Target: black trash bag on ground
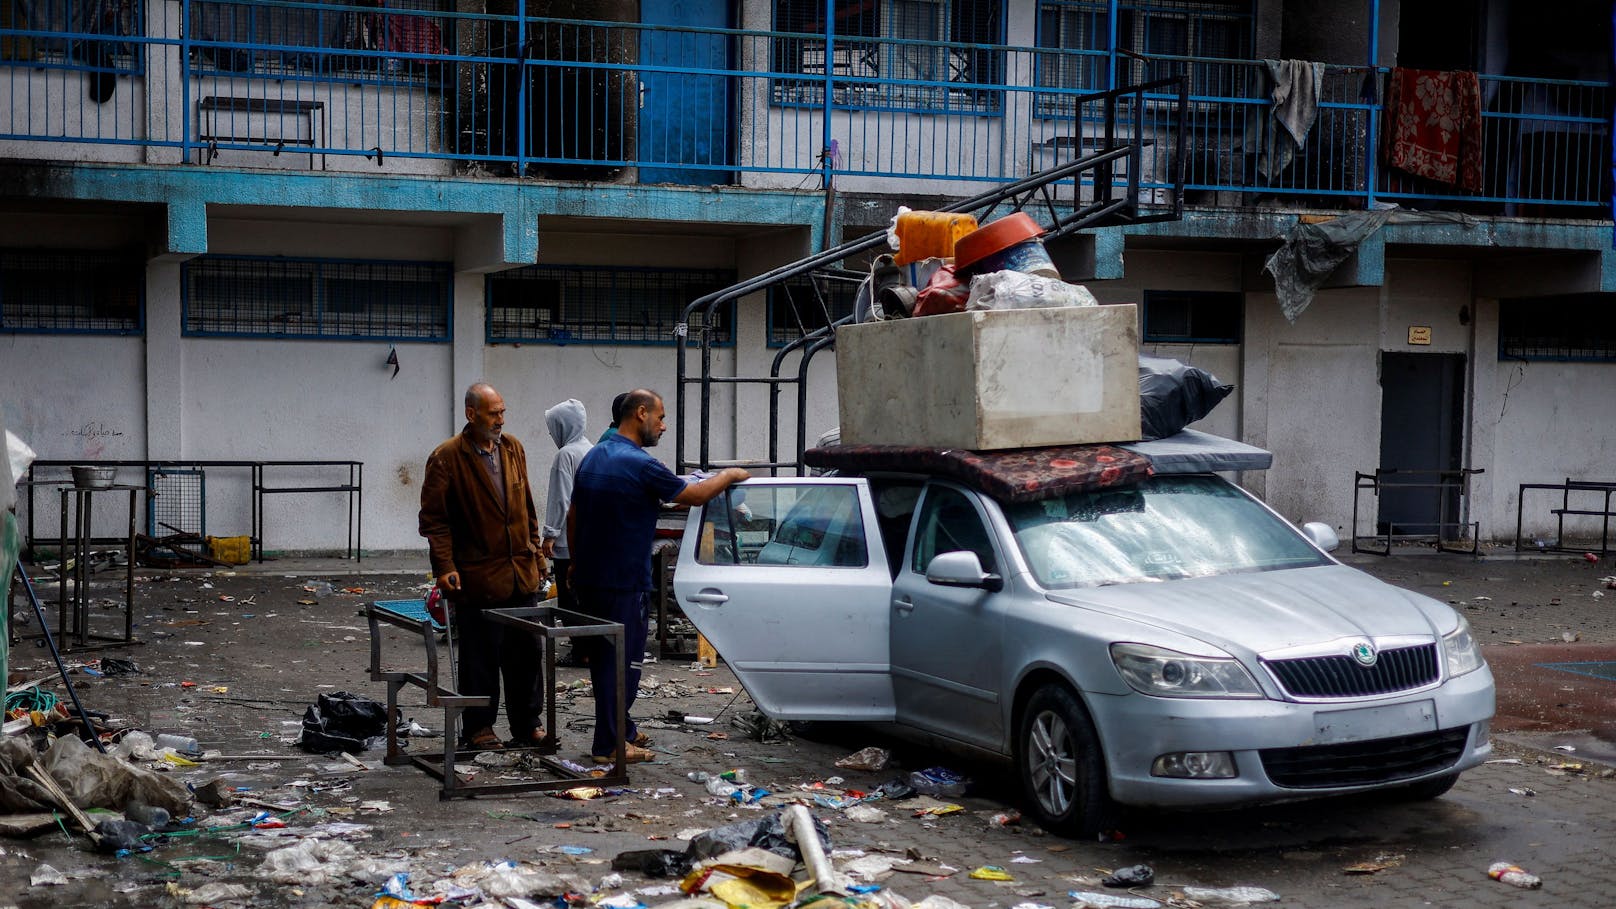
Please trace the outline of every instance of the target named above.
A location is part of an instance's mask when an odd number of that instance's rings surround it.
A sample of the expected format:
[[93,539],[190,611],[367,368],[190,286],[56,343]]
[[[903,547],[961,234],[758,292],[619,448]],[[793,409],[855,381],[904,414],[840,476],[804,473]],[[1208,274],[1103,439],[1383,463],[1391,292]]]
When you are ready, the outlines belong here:
[[[695,863],[729,852],[750,847],[760,848],[797,861],[802,859],[800,851],[794,842],[789,839],[781,812],[777,811],[761,819],[748,820],[709,829],[691,839],[685,854]],[[813,820],[816,833],[827,855],[832,848],[827,828],[816,816]]]
[[317,703],[306,710],[298,746],[307,751],[318,753],[337,751],[356,753],[367,748],[367,740],[385,733],[387,719],[385,705],[347,692],[339,691],[318,696]]
[[1151,441],[1173,436],[1190,424],[1207,416],[1235,387],[1231,384],[1221,383],[1209,372],[1173,359],[1140,356],[1138,361],[1141,413],[1141,441]]
[[674,850],[652,849],[627,851],[620,853],[613,859],[612,870],[622,872],[637,872],[653,878],[682,878],[689,873],[694,863],[692,857],[686,853]]

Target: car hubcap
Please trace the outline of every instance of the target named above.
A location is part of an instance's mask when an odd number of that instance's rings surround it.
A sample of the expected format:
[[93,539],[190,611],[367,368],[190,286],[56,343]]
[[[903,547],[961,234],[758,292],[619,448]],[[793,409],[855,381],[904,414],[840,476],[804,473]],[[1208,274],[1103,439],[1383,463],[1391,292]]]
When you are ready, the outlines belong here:
[[1035,718],[1030,728],[1027,752],[1028,771],[1034,793],[1041,807],[1051,815],[1062,815],[1071,807],[1075,791],[1077,763],[1071,733],[1063,719],[1054,712],[1042,712]]

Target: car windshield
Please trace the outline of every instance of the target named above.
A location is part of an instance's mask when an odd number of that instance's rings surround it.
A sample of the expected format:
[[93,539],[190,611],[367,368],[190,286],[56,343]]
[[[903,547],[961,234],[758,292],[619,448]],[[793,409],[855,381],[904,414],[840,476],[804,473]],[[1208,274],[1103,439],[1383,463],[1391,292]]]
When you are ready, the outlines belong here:
[[1067,495],[1003,508],[1037,581],[1046,588],[1066,588],[1175,579],[1329,564],[1296,530],[1228,483],[1212,475],[1160,476],[1135,486]]

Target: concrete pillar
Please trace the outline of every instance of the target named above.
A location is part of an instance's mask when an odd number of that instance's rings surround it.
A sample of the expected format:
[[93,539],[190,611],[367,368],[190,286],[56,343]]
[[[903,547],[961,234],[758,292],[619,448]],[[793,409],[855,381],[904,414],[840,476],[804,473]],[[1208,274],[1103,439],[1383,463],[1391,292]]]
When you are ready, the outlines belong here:
[[464,421],[463,392],[474,382],[485,379],[485,304],[483,274],[458,271],[454,275],[452,290],[452,386],[445,397],[449,402],[448,422],[442,437],[446,438],[458,432]]
[[185,456],[183,422],[185,396],[180,263],[169,260],[152,260],[146,267],[145,385],[146,459],[179,459]]

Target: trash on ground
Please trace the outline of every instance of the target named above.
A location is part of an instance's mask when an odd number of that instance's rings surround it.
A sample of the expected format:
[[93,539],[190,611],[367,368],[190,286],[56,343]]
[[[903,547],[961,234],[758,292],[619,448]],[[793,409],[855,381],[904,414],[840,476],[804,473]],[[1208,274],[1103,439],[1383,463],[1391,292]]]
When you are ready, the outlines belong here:
[[1094,891],[1075,891],[1069,891],[1068,896],[1074,900],[1073,909],[1084,909],[1091,906],[1097,909],[1160,909],[1163,903],[1146,897],[1130,896]]
[[1376,856],[1374,860],[1355,863],[1342,868],[1344,874],[1353,875],[1363,875],[1374,874],[1400,865],[1405,857],[1401,854],[1382,854]]
[[313,753],[327,753],[332,752],[355,753],[369,747],[369,740],[384,734],[387,720],[386,707],[378,702],[342,691],[319,695],[316,703],[306,710],[302,723],[302,732],[297,742],[298,747]]
[[1118,869],[1102,879],[1102,886],[1117,888],[1148,887],[1154,883],[1154,869],[1145,863]]
[[1490,866],[1487,873],[1490,878],[1522,889],[1541,889],[1542,883],[1540,878],[1509,862],[1497,862]]
[[1243,904],[1280,901],[1279,895],[1264,888],[1252,886],[1241,886],[1221,888],[1186,887],[1181,888],[1185,898],[1201,902],[1210,902]]
[[[789,728],[786,724],[769,718],[756,710],[733,717],[730,722],[732,726],[743,731],[752,740],[764,744],[777,744],[789,741],[791,737]],[[719,733],[709,734],[710,738]]]
[[838,768],[865,771],[879,771],[885,768],[891,757],[890,751],[876,746],[871,746],[859,750],[836,761],[835,764]]
[[851,821],[859,823],[877,823],[886,820],[886,812],[867,805],[857,804],[849,807],[843,812],[843,816]]
[[1013,876],[1005,869],[998,866],[986,865],[977,868],[970,872],[969,877],[975,880],[1002,881],[1014,881]]
[[988,822],[988,826],[996,828],[1002,828],[1021,824],[1022,817],[1019,811],[1013,810],[1003,812],[999,812],[989,817]]
[[650,849],[652,850],[633,850],[620,853],[613,859],[611,867],[615,871],[627,871],[640,873],[653,878],[685,877],[691,871],[692,859],[684,852],[672,850]]
[[49,864],[40,864],[32,873],[30,877],[30,886],[55,886],[67,884],[68,880],[64,874]]
[[910,773],[908,783],[919,793],[942,798],[953,798],[963,796],[971,784],[971,780],[955,772],[943,767],[932,767]]

